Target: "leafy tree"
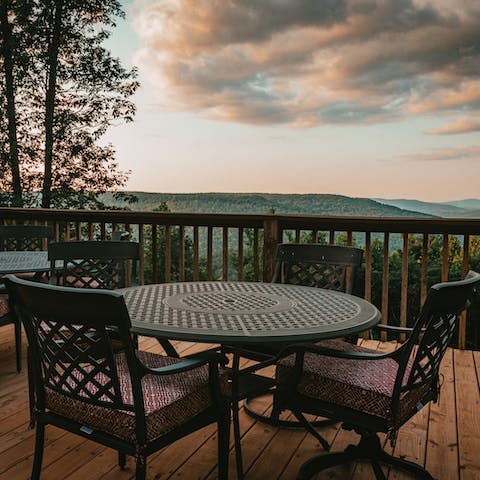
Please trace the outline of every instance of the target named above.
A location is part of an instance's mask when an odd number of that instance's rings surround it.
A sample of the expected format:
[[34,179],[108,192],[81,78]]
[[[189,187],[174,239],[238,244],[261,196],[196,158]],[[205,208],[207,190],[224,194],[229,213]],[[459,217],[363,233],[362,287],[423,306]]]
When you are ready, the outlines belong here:
[[[7,23],[12,26],[11,45],[24,45],[23,58],[13,49],[11,56],[17,63],[13,66],[25,73],[22,81],[15,84],[14,98],[17,115],[15,124],[17,129],[19,166],[23,191],[41,191],[41,207],[97,207],[101,205],[95,194],[120,187],[125,184],[128,173],[118,171],[113,145],[100,145],[99,140],[111,125],[119,121],[132,121],[135,111],[134,105],[129,99],[138,86],[135,70],[126,70],[102,45],[109,35],[108,28],[115,27],[115,18],[124,16],[118,0],[25,0],[17,3],[10,0],[7,6]],[[12,203],[17,202],[18,187],[14,181],[15,159],[11,147],[2,149],[3,159],[7,153],[12,173],[0,179],[0,189],[15,194]],[[3,61],[1,87],[6,93],[8,70]],[[8,58],[7,37],[2,35],[3,57]],[[38,193],[30,201],[39,203]],[[8,30],[2,23],[2,32]],[[9,123],[2,118],[2,124]]]
[[[13,198],[14,205],[21,205],[21,187],[18,163],[18,153],[16,123],[16,113],[14,97],[14,76],[13,65],[14,61],[13,54],[15,50],[13,28],[8,17],[10,2],[6,0],[0,1],[0,26],[2,46],[1,50],[3,69],[4,100],[7,124],[9,149],[9,157],[2,158],[1,166],[3,167],[5,163],[9,163],[11,167]],[[7,155],[5,151],[1,153]]]

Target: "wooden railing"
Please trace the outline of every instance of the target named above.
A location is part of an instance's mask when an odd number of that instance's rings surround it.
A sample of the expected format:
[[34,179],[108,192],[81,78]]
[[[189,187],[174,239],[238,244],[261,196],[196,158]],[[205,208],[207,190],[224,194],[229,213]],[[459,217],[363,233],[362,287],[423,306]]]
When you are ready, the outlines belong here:
[[[450,239],[455,237],[461,246],[461,262],[463,275],[471,268],[470,244],[480,232],[480,219],[438,219],[298,216],[284,215],[239,215],[171,213],[167,212],[97,211],[56,210],[0,208],[0,224],[19,223],[49,224],[54,226],[55,240],[84,239],[108,239],[116,229],[130,231],[132,239],[139,241],[144,253],[139,266],[138,284],[191,280],[237,280],[270,281],[273,275],[275,246],[282,241],[305,241],[352,244],[365,248],[364,279],[360,294],[370,301],[375,300],[382,313],[382,323],[389,323],[390,277],[389,273],[392,248],[402,251],[400,283],[393,288],[400,290],[400,311],[395,313],[395,323],[401,326],[407,325],[409,274],[409,239],[417,235],[421,237],[420,272],[420,303],[425,299],[429,285],[428,243],[430,234],[441,235],[440,281],[449,280],[451,262]],[[382,267],[374,271],[372,263],[372,242],[373,238],[382,242]],[[458,347],[466,348],[466,317],[462,316],[458,335]],[[381,297],[374,299],[372,295],[373,275],[381,278]]]

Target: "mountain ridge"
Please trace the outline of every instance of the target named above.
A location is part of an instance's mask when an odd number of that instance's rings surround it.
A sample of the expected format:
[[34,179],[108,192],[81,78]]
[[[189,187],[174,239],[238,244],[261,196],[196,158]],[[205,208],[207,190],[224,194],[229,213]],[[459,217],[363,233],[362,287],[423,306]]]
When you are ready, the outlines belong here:
[[[418,217],[423,218],[436,217],[436,215],[403,209],[393,206],[383,204],[372,199],[330,194],[285,194],[259,193],[224,193],[220,192],[202,193],[160,193],[133,191],[124,192],[135,195],[139,200],[129,207],[134,210],[151,211],[165,203],[171,212],[184,213],[227,213],[266,214],[270,213],[283,214],[313,215],[355,216],[390,217]],[[120,207],[125,206],[122,202],[114,199],[112,193],[106,193],[100,197],[105,203]]]

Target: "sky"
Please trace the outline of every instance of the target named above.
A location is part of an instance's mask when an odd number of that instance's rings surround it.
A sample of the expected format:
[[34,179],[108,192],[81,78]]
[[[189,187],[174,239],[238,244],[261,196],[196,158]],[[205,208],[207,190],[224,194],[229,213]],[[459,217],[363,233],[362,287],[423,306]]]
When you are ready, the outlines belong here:
[[435,202],[480,197],[480,1],[474,0],[122,0],[127,19],[119,21],[106,45],[127,67],[136,66],[141,86],[133,99],[138,109],[133,123],[111,127],[104,140],[115,145],[120,169],[132,171],[126,189],[154,192],[230,192],[329,193],[356,197],[409,198]]

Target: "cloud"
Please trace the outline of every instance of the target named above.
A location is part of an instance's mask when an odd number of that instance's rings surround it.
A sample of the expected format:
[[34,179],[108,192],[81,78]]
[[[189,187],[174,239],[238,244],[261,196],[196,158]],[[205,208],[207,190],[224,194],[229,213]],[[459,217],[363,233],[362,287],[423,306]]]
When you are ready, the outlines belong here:
[[421,154],[409,155],[402,157],[409,160],[418,161],[448,161],[471,160],[480,160],[480,145],[472,145],[474,146],[451,148],[435,149],[428,153]]
[[430,130],[425,133],[435,135],[448,135],[464,133],[476,132],[480,131],[480,120],[477,118],[460,118],[444,125],[438,128]]
[[196,112],[209,118],[252,124],[290,124],[301,127],[325,124],[359,124],[394,121],[407,115],[456,114],[460,111],[480,112],[480,10],[477,0],[315,0],[137,0],[135,25],[144,45],[137,55],[137,63],[155,86],[165,107]]

